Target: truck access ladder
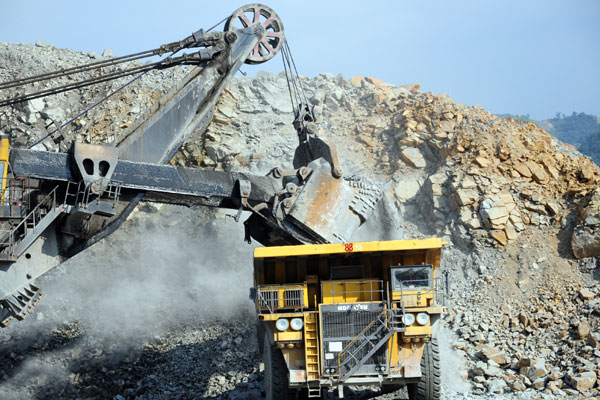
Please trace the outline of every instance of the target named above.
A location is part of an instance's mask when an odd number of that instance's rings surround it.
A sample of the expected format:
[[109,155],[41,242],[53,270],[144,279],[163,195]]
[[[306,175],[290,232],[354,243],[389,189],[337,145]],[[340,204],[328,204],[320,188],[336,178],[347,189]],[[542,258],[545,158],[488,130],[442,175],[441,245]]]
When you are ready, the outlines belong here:
[[321,388],[319,378],[320,375],[318,334],[317,330],[318,320],[318,312],[312,312],[305,315],[304,331],[305,339],[305,362],[307,375],[306,377],[308,385],[308,396],[309,398],[321,396]]
[[406,330],[399,322],[397,318],[400,310],[390,309],[384,309],[350,342],[346,346],[338,355],[338,370],[340,374],[339,382],[341,383],[345,381],[350,377],[363,365],[384,345],[385,345],[394,333]]
[[48,226],[58,218],[67,208],[66,204],[61,203],[57,203],[57,190],[59,186],[56,186],[49,194],[45,196],[18,224],[9,231],[5,232],[0,243],[0,261],[16,261],[35,241],[45,230]]

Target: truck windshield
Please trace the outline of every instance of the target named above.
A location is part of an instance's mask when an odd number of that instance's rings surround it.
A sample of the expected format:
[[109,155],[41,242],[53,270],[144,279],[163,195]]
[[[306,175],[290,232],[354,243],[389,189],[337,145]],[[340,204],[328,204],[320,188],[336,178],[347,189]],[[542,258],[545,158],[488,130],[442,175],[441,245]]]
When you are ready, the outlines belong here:
[[432,289],[432,282],[431,278],[432,266],[403,266],[401,267],[393,267],[391,270],[393,291],[405,290]]

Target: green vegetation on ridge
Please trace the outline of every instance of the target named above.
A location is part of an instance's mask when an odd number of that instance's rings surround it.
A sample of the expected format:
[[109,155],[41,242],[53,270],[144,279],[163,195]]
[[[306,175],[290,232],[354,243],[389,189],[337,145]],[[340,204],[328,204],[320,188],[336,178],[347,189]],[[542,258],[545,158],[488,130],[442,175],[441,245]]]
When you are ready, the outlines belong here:
[[574,112],[568,116],[558,112],[555,117],[547,120],[537,121],[530,118],[529,115],[505,114],[499,114],[500,117],[507,118],[519,119],[524,122],[530,121],[544,129],[553,136],[566,143],[573,145],[583,154],[591,157],[596,164],[600,165],[600,118],[590,114]]

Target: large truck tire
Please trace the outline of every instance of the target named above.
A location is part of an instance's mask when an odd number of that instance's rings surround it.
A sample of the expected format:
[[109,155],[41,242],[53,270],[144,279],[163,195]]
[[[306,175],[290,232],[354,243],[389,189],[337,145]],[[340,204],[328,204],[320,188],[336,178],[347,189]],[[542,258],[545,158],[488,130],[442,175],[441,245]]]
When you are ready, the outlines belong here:
[[263,323],[259,321],[256,325],[257,343],[260,356],[263,357],[264,355],[265,337],[266,331]]
[[441,397],[441,382],[440,359],[438,344],[436,338],[432,338],[430,342],[426,343],[420,365],[422,374],[419,382],[410,384],[407,385],[408,395],[410,400],[439,400]]
[[283,357],[281,350],[276,348],[274,345],[270,345],[268,340],[264,340],[264,384],[266,400],[285,400],[296,399],[297,391],[289,389],[288,380],[288,369]]

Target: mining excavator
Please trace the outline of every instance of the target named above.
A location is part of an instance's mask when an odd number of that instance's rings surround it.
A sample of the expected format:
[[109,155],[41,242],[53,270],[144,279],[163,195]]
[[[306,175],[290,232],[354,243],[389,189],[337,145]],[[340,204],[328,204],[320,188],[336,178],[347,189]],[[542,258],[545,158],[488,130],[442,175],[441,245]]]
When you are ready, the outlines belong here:
[[[22,320],[42,297],[36,279],[117,229],[141,201],[235,209],[237,222],[245,210],[251,215],[244,222],[246,240],[255,240],[273,251],[259,254],[253,291],[259,317],[260,350],[285,358],[286,373],[273,369],[274,360],[269,361],[267,398],[285,398],[281,384],[295,393],[306,388],[311,397],[321,396],[321,386],[347,386],[350,375],[365,373],[372,378],[359,378],[361,384],[417,384],[420,374],[420,364],[433,324],[441,312],[437,271],[441,241],[393,244],[381,267],[371,267],[367,276],[359,266],[361,257],[377,266],[383,262],[377,246],[348,243],[354,232],[366,222],[383,193],[380,187],[361,178],[344,176],[335,148],[319,137],[317,119],[305,96],[279,16],[269,7],[250,3],[227,17],[223,32],[199,30],[182,40],[128,56],[116,57],[0,84],[0,108],[119,78],[134,76],[120,90],[152,70],[183,66],[194,66],[182,80],[124,131],[115,133],[111,143],[73,143],[68,153],[33,150],[34,144],[63,135],[61,131],[83,113],[64,123],[53,121],[55,129],[28,148],[10,148],[8,135],[0,135],[0,171],[2,178],[0,205],[0,326],[7,326],[13,319]],[[276,166],[265,176],[167,165],[184,142],[204,132],[210,122],[218,97],[243,64],[261,64],[281,52],[294,113],[293,123],[299,138],[291,167]],[[318,318],[321,306],[352,314],[355,326],[348,330],[356,338],[319,337]],[[350,367],[339,369],[331,361],[334,351],[355,354],[341,347],[374,341],[365,328],[393,325],[362,360],[354,359]],[[70,76],[68,84],[2,98],[10,90],[41,82],[52,82]],[[419,328],[414,328],[401,299],[418,298],[414,311],[420,316]],[[332,244],[340,244],[355,265],[347,265]],[[299,272],[286,274],[281,260],[287,257]],[[413,358],[404,367],[398,361],[401,351]],[[414,275],[419,277],[417,284],[393,277]],[[293,279],[301,280],[299,288],[284,289]],[[156,62],[132,63],[146,57],[161,58]],[[420,263],[406,270],[398,265],[410,261]],[[91,78],[76,80],[90,70],[95,72]],[[341,287],[349,287],[360,295],[346,293]],[[312,365],[299,353],[313,356]],[[392,349],[398,354],[383,361]],[[297,254],[294,248],[311,245]],[[377,368],[368,364],[376,356]],[[393,260],[392,276],[387,270]],[[363,247],[373,250],[362,255]],[[370,292],[361,282],[369,282]],[[394,368],[400,375],[389,375]]]

